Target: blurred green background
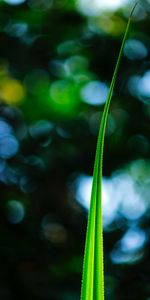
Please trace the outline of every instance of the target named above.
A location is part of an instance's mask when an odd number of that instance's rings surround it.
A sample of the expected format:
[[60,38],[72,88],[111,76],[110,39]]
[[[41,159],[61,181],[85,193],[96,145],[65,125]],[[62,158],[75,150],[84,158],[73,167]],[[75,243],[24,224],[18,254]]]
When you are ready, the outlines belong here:
[[[118,0],[8,0],[0,1],[0,189],[1,193],[0,212],[0,300],[79,300],[86,227],[96,143],[100,120],[128,17],[135,1]],[[103,201],[105,267],[105,300],[150,300],[150,137],[150,0],[139,2],[133,17],[129,35],[127,39],[111,106],[107,128],[104,158]]]

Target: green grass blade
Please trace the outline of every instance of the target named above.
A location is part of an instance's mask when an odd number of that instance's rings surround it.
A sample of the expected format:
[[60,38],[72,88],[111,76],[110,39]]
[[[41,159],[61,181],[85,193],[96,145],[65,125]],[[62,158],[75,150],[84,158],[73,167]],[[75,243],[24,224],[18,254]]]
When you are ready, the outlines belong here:
[[104,140],[109,108],[113,92],[114,87],[116,80],[121,59],[124,46],[126,40],[130,25],[131,21],[131,17],[135,8],[136,4],[133,9],[129,18],[126,28],[122,43],[116,65],[109,90],[104,109],[101,121],[100,126],[97,144],[93,176],[93,180],[91,198],[90,208],[88,220],[86,239],[84,258],[83,269],[82,281],[81,296],[81,300],[104,300],[104,287],[103,252],[103,237],[102,214],[102,198],[101,194],[102,190],[102,172],[103,160]]

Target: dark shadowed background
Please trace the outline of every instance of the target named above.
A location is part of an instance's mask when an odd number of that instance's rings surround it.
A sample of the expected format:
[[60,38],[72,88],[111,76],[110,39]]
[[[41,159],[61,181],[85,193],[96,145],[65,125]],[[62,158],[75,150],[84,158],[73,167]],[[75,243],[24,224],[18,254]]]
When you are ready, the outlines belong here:
[[[0,300],[79,300],[85,236],[97,136],[100,120],[128,17],[135,1],[116,0],[0,0],[0,216]],[[150,0],[139,2],[134,14],[128,38],[125,47],[114,94],[111,105],[107,127],[104,158],[103,201],[105,268],[105,300],[150,300],[150,144]]]

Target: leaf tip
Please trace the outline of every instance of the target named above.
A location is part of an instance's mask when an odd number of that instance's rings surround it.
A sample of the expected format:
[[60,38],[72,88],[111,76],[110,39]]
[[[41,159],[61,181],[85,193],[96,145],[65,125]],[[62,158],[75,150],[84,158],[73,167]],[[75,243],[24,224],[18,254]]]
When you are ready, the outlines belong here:
[[131,19],[136,8],[139,3],[138,0],[133,7],[133,8],[130,14],[130,19]]

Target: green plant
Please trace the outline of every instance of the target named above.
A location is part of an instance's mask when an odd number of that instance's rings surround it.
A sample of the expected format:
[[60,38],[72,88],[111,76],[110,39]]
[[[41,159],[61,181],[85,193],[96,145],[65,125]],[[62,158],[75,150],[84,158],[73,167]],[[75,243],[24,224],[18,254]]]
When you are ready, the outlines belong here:
[[81,293],[81,300],[104,300],[104,277],[103,254],[103,238],[102,215],[102,198],[101,194],[102,188],[102,174],[103,160],[104,140],[107,121],[109,108],[114,88],[122,55],[124,46],[128,33],[130,25],[133,12],[137,4],[136,2],[130,15],[126,28],[123,39],[118,58],[116,64],[110,87],[106,101],[101,121],[100,126],[97,144],[95,160],[94,166],[93,179],[90,208],[88,222],[86,238],[85,250],[83,268],[82,284]]

